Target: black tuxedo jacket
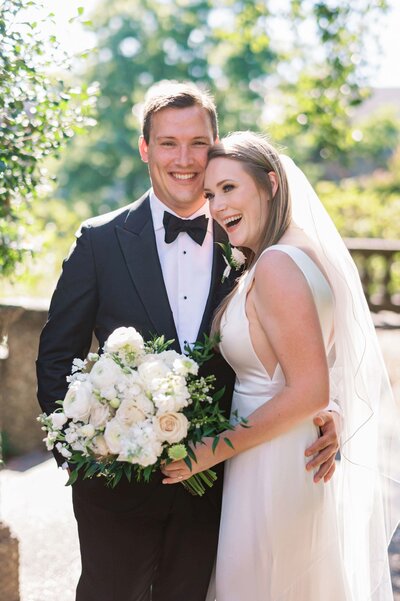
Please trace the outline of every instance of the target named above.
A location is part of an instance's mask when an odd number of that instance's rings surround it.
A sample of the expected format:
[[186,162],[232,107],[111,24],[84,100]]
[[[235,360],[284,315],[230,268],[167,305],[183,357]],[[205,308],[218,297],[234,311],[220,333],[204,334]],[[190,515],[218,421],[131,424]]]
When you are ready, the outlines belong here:
[[[56,409],[55,401],[64,398],[67,390],[66,376],[70,374],[72,362],[75,357],[85,358],[90,348],[93,331],[97,337],[100,349],[113,329],[122,326],[134,326],[146,340],[155,335],[164,335],[166,340],[174,339],[173,349],[180,352],[176,330],[165,287],[157,250],[148,194],[129,206],[114,212],[88,220],[80,229],[75,246],[63,265],[63,270],[52,299],[48,319],[41,336],[37,364],[38,388],[38,400],[44,412],[49,413]],[[208,332],[214,310],[231,288],[233,282],[228,279],[222,285],[221,280],[225,265],[221,248],[217,243],[227,240],[224,231],[214,222],[214,249],[211,284],[207,302],[198,335],[198,339]],[[226,386],[226,393],[221,404],[228,410],[232,393],[234,378],[233,372],[220,355],[216,354],[213,359],[204,366],[206,372],[213,373],[217,376],[217,389]]]

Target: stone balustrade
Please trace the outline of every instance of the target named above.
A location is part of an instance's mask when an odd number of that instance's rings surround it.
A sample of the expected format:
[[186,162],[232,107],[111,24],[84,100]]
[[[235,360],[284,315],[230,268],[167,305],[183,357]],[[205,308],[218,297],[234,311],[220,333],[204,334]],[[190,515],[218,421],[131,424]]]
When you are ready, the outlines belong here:
[[345,243],[356,263],[358,268],[369,307],[373,312],[388,311],[400,313],[400,241],[394,240],[359,238],[346,238]]

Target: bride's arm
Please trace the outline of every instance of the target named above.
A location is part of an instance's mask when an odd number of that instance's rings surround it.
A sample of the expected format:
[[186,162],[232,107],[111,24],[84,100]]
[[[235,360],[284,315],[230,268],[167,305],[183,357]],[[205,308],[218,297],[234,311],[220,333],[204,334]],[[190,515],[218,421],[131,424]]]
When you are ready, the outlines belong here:
[[[253,305],[261,328],[269,342],[283,371],[286,383],[283,389],[274,397],[261,406],[248,417],[249,429],[238,426],[232,431],[225,431],[222,436],[231,439],[234,449],[221,442],[213,454],[209,442],[196,447],[197,463],[193,465],[193,473],[199,472],[250,448],[279,436],[306,419],[311,417],[327,406],[329,398],[329,374],[322,334],[316,307],[309,286],[302,273],[290,258],[280,252],[271,251],[262,256],[257,265],[252,293]],[[169,465],[164,472],[172,478],[176,475],[190,476],[185,464],[178,462]]]

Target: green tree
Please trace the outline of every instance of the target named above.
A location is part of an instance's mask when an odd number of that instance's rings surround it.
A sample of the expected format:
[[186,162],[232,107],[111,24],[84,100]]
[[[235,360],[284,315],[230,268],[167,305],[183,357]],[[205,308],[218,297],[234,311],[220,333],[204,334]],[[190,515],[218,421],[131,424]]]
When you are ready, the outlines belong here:
[[219,109],[222,133],[239,128],[265,129],[267,123],[276,141],[285,145],[302,163],[320,161],[344,155],[349,133],[348,125],[351,109],[365,97],[362,55],[368,28],[386,6],[385,0],[366,0],[350,4],[341,0],[314,3],[307,0],[288,0],[279,4],[270,0],[223,0],[217,3],[210,0],[118,0],[112,3],[102,0],[93,16],[94,28],[98,36],[98,57],[86,75],[88,81],[96,79],[101,85],[98,125],[89,137],[77,141],[63,166],[62,194],[70,203],[82,199],[91,205],[93,212],[100,212],[129,202],[145,190],[148,181],[146,167],[140,162],[136,149],[139,127],[139,110],[146,90],[153,82],[163,79],[189,79],[210,88],[216,99]]
[[83,131],[88,123],[87,119],[92,109],[94,89],[87,85],[75,90],[54,75],[54,56],[49,55],[49,47],[56,49],[57,42],[53,35],[46,41],[40,22],[28,18],[39,5],[36,1],[16,0],[4,0],[0,7],[0,45],[2,50],[0,57],[0,161],[0,275],[10,276],[30,248],[27,242],[23,220],[28,217],[30,204],[41,195],[47,180],[44,160],[50,156],[57,156],[63,144],[77,132]]

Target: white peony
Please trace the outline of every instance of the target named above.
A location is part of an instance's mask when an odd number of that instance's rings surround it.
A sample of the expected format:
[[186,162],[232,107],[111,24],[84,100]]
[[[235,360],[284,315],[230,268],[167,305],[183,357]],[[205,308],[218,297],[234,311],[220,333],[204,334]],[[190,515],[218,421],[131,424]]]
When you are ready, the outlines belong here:
[[[93,387],[100,391],[103,390],[109,396],[111,391],[115,386],[123,375],[122,369],[110,358],[103,355],[94,365],[90,373],[89,378],[93,385]],[[115,389],[113,393],[115,397],[116,395]]]
[[69,387],[63,403],[63,407],[66,417],[75,421],[80,420],[85,421],[88,419],[90,412],[92,403],[94,399],[92,395],[92,387],[89,381],[79,381],[77,380],[69,385]]
[[105,343],[104,348],[105,352],[123,354],[123,355],[132,354],[134,358],[142,355],[144,351],[144,341],[142,337],[136,329],[132,327],[120,327],[115,330],[108,338]]
[[115,417],[122,423],[127,426],[130,426],[138,422],[143,422],[146,418],[145,413],[140,409],[138,407],[134,401],[126,399],[123,400],[116,413]]
[[153,421],[154,431],[160,440],[170,443],[177,443],[187,436],[189,422],[184,414],[175,412],[167,413],[155,417]]

